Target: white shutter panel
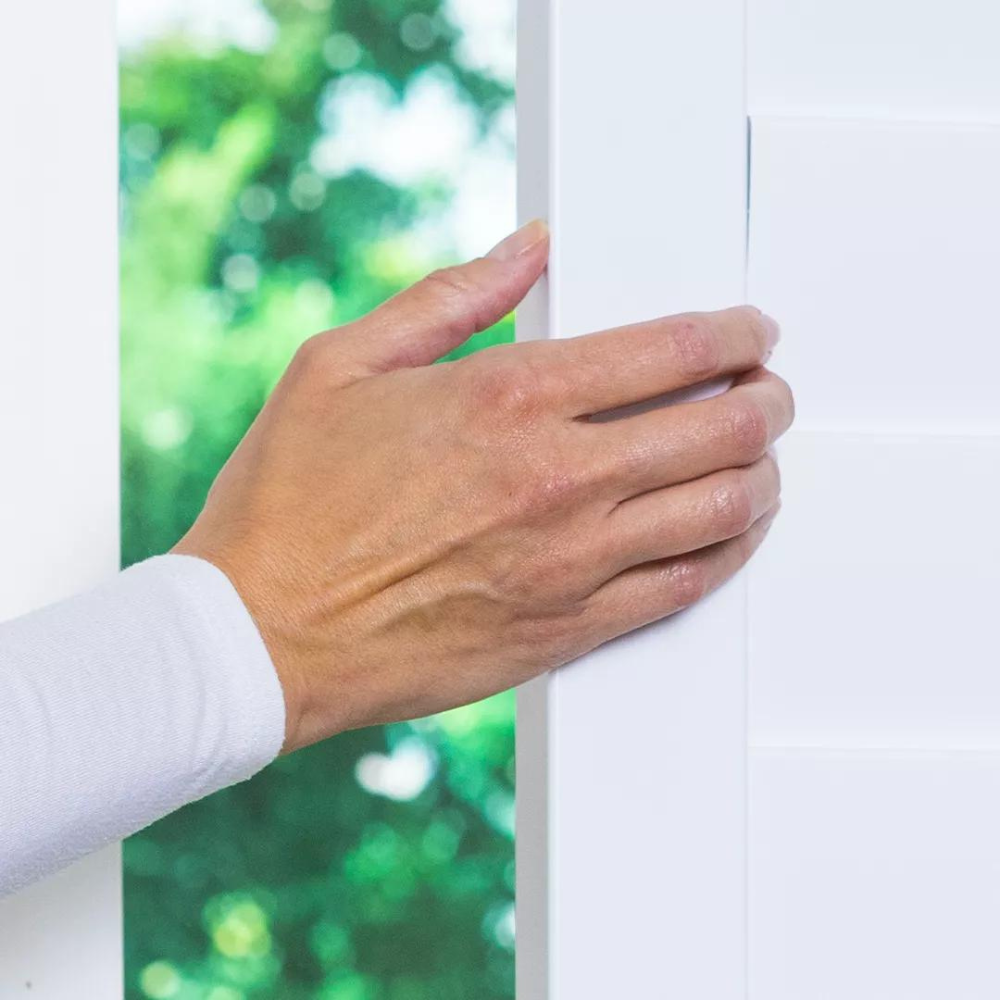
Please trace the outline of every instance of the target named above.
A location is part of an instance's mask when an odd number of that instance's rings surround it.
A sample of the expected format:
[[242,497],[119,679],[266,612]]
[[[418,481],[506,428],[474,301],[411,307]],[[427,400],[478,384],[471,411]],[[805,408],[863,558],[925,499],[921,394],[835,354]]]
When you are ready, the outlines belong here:
[[[1000,666],[993,628],[1000,591],[1000,390],[1000,324],[993,301],[1000,274],[1000,12],[986,0],[911,3],[900,0],[751,0],[745,23],[742,5],[539,2],[522,5],[522,215],[548,214],[555,230],[550,285],[522,317],[521,334],[563,336],[656,313],[752,300],[783,320],[786,335],[774,363],[796,388],[800,421],[781,447],[786,508],[750,572],[693,613],[619,642],[524,690],[519,705],[519,996],[531,1000],[603,1000],[610,995],[711,1000],[992,1000],[1000,994]],[[741,244],[747,206],[741,197],[749,163],[749,243]]]
[[799,422],[781,449],[787,509],[750,573],[750,1000],[991,1000],[1000,995],[1000,669],[994,625],[1000,592],[1000,398],[995,375],[1000,359],[1000,323],[994,302],[1000,270],[1000,127],[974,119],[1000,113],[1000,63],[985,59],[985,38],[994,49],[1000,24],[992,4],[806,4],[826,33],[806,34],[801,10],[765,1],[752,19],[752,134],[749,291],[787,324],[779,365],[798,391]]

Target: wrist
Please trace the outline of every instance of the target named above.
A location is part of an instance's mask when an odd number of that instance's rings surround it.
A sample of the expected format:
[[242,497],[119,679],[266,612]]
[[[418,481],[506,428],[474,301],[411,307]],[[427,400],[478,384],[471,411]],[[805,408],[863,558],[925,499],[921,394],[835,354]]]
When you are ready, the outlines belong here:
[[279,755],[284,755],[309,744],[301,736],[306,687],[302,673],[281,628],[276,625],[279,617],[273,600],[262,600],[259,595],[268,589],[254,587],[223,552],[199,542],[189,532],[170,550],[171,554],[192,556],[209,563],[226,576],[250,617],[266,649],[280,686],[284,705],[284,737]]

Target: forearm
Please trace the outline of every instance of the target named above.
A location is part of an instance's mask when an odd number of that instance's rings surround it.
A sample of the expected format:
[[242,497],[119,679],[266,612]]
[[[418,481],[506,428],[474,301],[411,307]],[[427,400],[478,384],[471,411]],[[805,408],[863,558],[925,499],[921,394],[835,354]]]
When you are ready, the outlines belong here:
[[234,588],[222,572],[202,559],[172,554],[147,560],[90,592],[0,625],[0,894],[18,888],[144,826],[184,804],[254,774],[279,752],[284,734],[284,706],[280,685],[261,637]]

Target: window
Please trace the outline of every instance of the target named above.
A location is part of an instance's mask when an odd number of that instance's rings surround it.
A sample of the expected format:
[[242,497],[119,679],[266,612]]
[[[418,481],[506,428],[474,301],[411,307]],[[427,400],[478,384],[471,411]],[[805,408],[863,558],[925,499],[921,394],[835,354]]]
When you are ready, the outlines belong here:
[[[214,475],[237,442],[297,344],[312,333],[352,319],[435,266],[481,252],[514,225],[513,6],[507,3],[288,2],[278,4],[121,0],[123,558],[126,564],[168,548],[194,518]],[[172,815],[124,844],[126,990],[135,998],[297,996],[342,1000],[456,1000],[513,996],[513,695],[435,719],[350,734],[275,763],[257,778]],[[510,321],[476,338],[472,348],[514,336]]]

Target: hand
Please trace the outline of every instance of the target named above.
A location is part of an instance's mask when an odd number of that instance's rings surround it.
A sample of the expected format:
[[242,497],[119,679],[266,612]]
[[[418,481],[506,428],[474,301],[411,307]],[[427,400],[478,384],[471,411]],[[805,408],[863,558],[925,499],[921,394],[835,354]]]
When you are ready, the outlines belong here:
[[[759,545],[778,507],[779,475],[768,448],[793,420],[793,400],[785,383],[762,367],[777,339],[777,326],[753,307],[672,317],[577,338],[499,346],[447,365],[430,363],[511,311],[542,273],[548,256],[548,230],[534,222],[479,260],[433,274],[355,323],[314,336],[303,344],[258,417],[217,478],[198,520],[173,551],[207,558],[229,576],[261,630],[283,686],[287,709],[286,752],[350,728],[420,716],[480,699],[571,660],[605,641],[684,608],[730,577]],[[735,379],[723,394],[598,423],[589,416],[723,376]]]

